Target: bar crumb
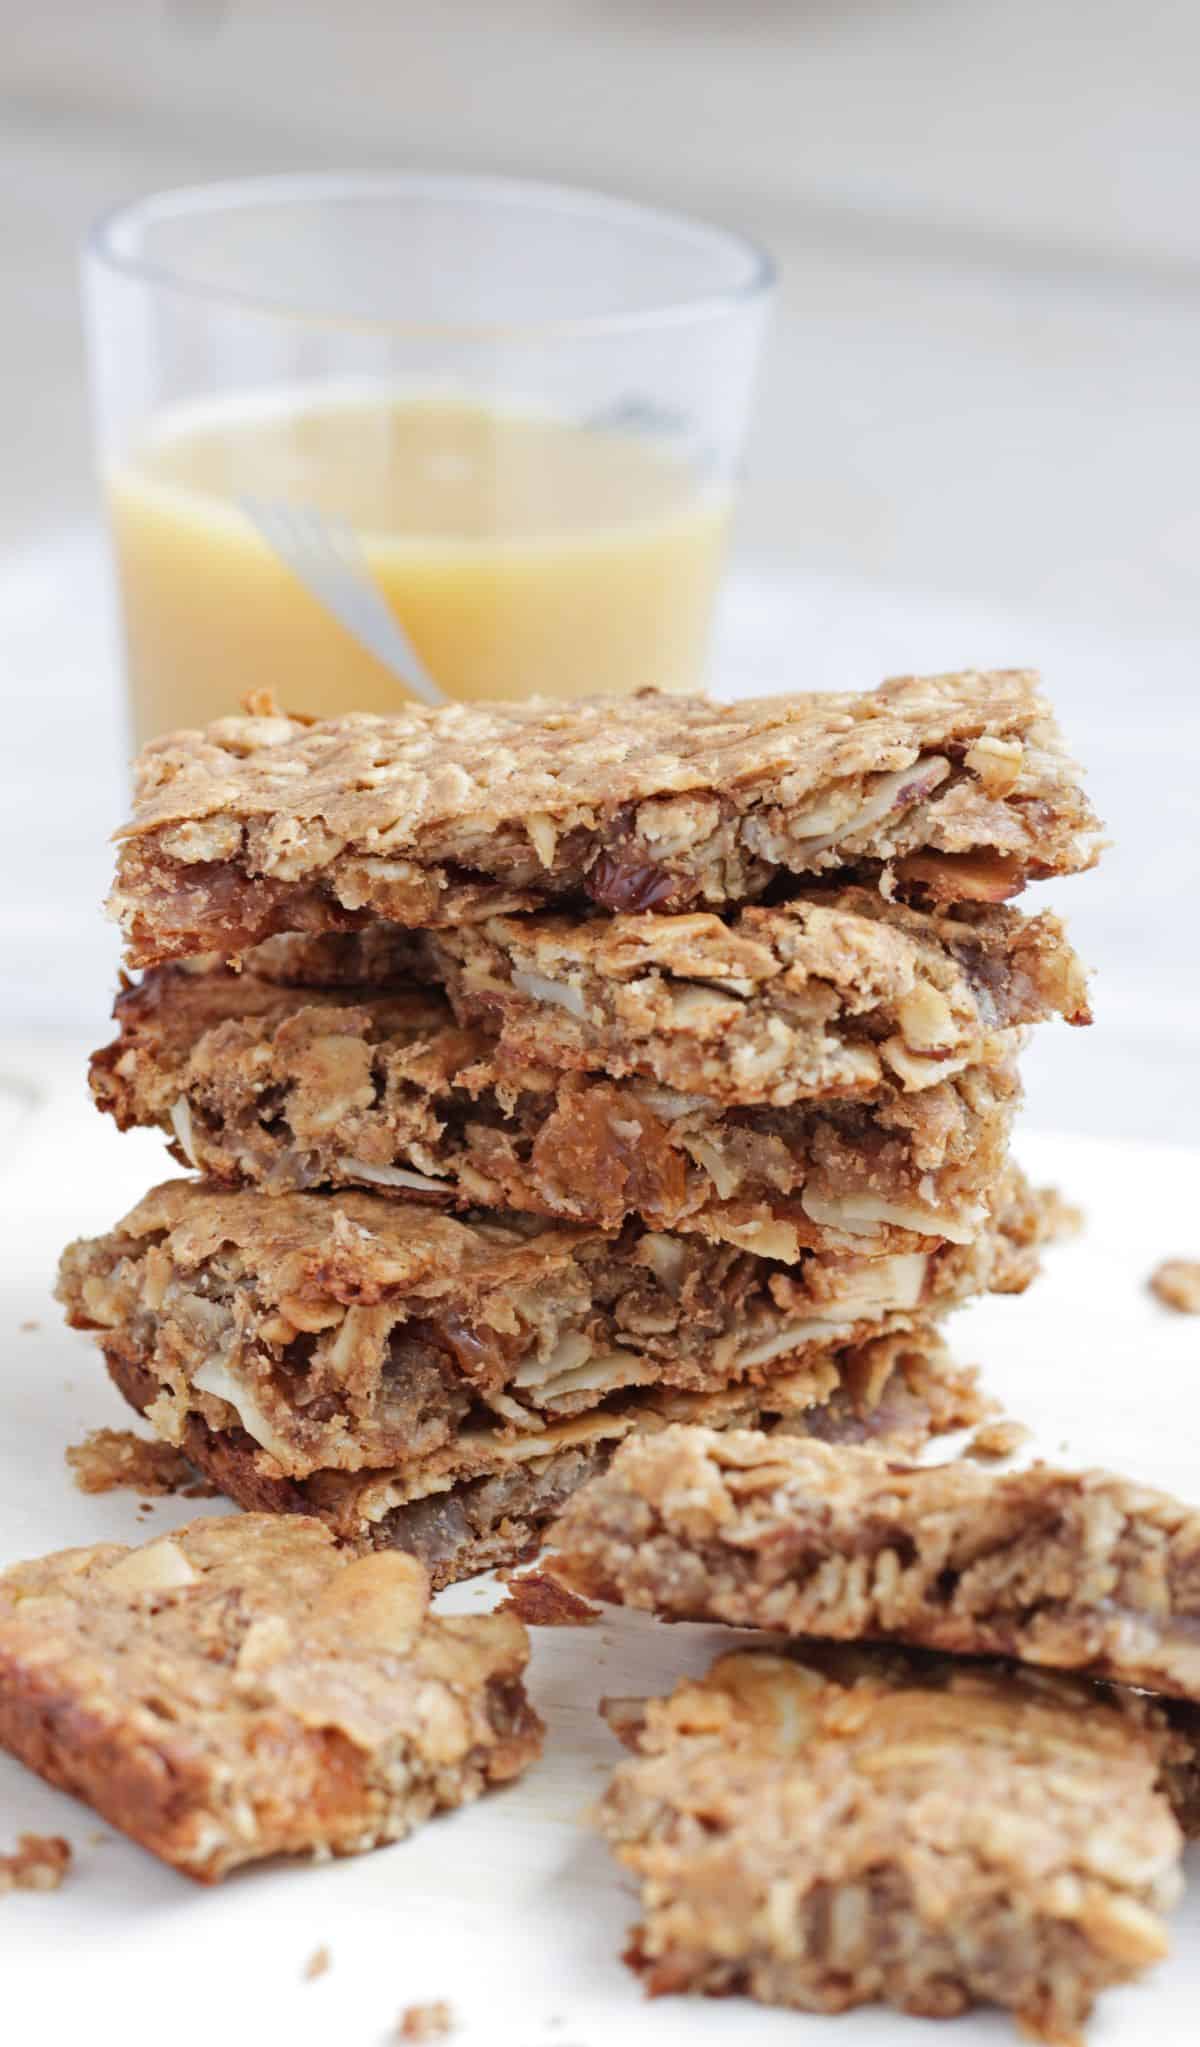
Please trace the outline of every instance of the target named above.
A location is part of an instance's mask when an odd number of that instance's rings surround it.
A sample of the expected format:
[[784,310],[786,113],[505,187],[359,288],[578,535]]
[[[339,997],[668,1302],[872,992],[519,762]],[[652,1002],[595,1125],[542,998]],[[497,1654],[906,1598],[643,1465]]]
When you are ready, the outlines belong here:
[[963,1452],[968,1457],[987,1462],[1007,1459],[1032,1438],[1032,1431],[1027,1425],[1015,1419],[1002,1417],[978,1427]]
[[1166,1259],[1155,1269],[1148,1282],[1150,1289],[1161,1302],[1180,1313],[1200,1314],[1200,1260]]
[[541,1570],[531,1570],[520,1575],[507,1575],[504,1580],[509,1594],[497,1611],[513,1613],[529,1627],[568,1627],[588,1625],[600,1619],[600,1609]]
[[1086,1225],[1086,1212],[1081,1206],[1066,1200],[1057,1187],[1045,1187],[1036,1191],[1040,1210],[1044,1242],[1052,1244],[1073,1239],[1082,1234]]
[[22,1321],[19,1325],[19,1329],[21,1333],[32,1333],[38,1331],[41,1326],[40,1322],[35,1318],[29,1318]]
[[141,1437],[133,1431],[102,1428],[88,1432],[81,1443],[69,1446],[64,1455],[78,1489],[86,1494],[98,1494],[120,1489],[134,1490],[144,1494],[159,1495],[180,1493],[189,1498],[216,1497],[218,1489],[202,1478],[181,1452],[166,1442]]
[[303,1972],[304,1981],[315,1981],[330,1971],[332,1959],[329,1947],[323,1944],[315,1949],[306,1962]]
[[437,2000],[427,2003],[415,2003],[405,2008],[396,2025],[394,2037],[397,2041],[425,2041],[445,2036],[454,2029],[454,2020],[450,2004],[444,2000]]
[[71,1865],[72,1849],[63,1837],[27,1833],[20,1835],[15,1853],[0,1856],[0,1895],[14,1890],[53,1891],[60,1887]]

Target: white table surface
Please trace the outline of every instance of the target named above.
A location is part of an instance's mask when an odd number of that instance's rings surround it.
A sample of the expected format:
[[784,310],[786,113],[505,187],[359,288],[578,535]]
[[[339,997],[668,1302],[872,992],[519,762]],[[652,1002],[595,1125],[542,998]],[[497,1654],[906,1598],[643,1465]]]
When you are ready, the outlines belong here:
[[[634,1911],[630,1888],[579,1820],[618,1754],[595,1710],[599,1697],[665,1689],[682,1673],[702,1670],[726,1636],[609,1613],[598,1627],[537,1634],[530,1685],[550,1728],[545,1757],[523,1782],[389,1850],[328,1866],[282,1865],[242,1874],[209,1892],[163,1868],[77,1804],[0,1755],[0,1836],[61,1831],[77,1858],[59,1893],[9,1896],[0,1905],[5,2042],[86,2040],[98,2047],[169,2037],[173,2047],[286,2040],[298,2047],[381,2047],[406,2004],[447,1997],[466,2047],[603,2047],[617,2034],[643,2047],[715,2047],[735,2036],[761,2047],[799,2037],[795,2018],[746,2005],[670,1999],[647,2003],[617,1957]],[[1039,1450],[1069,1463],[1100,1461],[1193,1496],[1200,1409],[1200,1322],[1164,1311],[1145,1293],[1145,1276],[1162,1255],[1183,1248],[1200,1156],[1180,1146],[1125,1146],[1079,1137],[1036,1137],[1019,1148],[1029,1169],[1087,1205],[1085,1236],[1049,1254],[1045,1276],[1025,1298],[982,1302],[957,1319],[958,1354],[986,1362],[987,1381],[1011,1412],[1035,1425]],[[6,1255],[0,1286],[5,1425],[0,1440],[0,1562],[77,1542],[143,1539],[224,1504],[161,1500],[142,1518],[134,1494],[83,1497],[69,1483],[62,1452],[89,1427],[129,1419],[88,1338],[63,1328],[49,1292],[56,1255],[69,1234],[106,1227],[164,1166],[159,1142],[146,1132],[122,1139],[87,1105],[72,1056],[29,1052],[26,1094],[0,1128],[0,1180]],[[1089,2036],[1094,2047],[1193,2047],[1200,1986],[1200,1884],[1177,1915],[1175,1955],[1150,1982],[1109,1996]],[[837,2047],[891,2047],[930,2036],[917,2023],[872,2009],[842,2020],[803,2020],[804,2039]],[[1009,2023],[992,2013],[956,2024],[954,2042],[973,2047],[1012,2039]],[[460,1608],[490,1607],[496,1590],[488,1578],[443,1596]],[[324,1944],[333,1967],[319,1982],[303,1980],[306,1959]]]

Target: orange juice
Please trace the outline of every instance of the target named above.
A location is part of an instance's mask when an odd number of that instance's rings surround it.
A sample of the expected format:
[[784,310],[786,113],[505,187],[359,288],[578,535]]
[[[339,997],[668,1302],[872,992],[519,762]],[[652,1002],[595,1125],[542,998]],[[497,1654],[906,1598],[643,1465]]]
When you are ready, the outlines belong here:
[[271,688],[287,708],[311,713],[390,708],[405,700],[405,689],[310,596],[260,539],[237,503],[242,494],[308,504],[349,521],[359,535],[373,574],[434,679],[449,696],[469,698],[623,692],[648,684],[680,689],[698,682],[728,518],[728,492],[701,486],[681,464],[633,435],[460,399],[366,394],[178,410],[107,476],[137,738],[226,714],[249,688]]

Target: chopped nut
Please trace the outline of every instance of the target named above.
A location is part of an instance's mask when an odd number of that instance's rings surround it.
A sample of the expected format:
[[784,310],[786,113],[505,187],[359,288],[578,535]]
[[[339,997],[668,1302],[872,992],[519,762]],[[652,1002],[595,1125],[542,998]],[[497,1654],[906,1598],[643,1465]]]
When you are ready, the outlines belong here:
[[713,1233],[718,1241],[734,1244],[758,1257],[790,1264],[798,1260],[801,1248],[795,1225],[779,1219],[756,1219],[740,1222],[719,1216],[714,1222]]
[[110,1588],[129,1593],[171,1590],[198,1583],[198,1575],[182,1549],[167,1537],[139,1549],[132,1549],[104,1574],[105,1582]]
[[348,1156],[340,1156],[335,1163],[349,1180],[442,1195],[450,1191],[445,1182],[411,1170],[382,1164],[375,1164]]
[[184,865],[206,864],[234,858],[241,844],[241,826],[235,818],[216,816],[204,819],[187,820],[163,832],[162,847],[170,858]]
[[397,2040],[422,2041],[446,2035],[453,2030],[454,2022],[450,2004],[443,1999],[423,2004],[415,2003],[406,2007],[397,2023],[394,2036]]
[[1020,893],[1024,885],[1024,875],[1019,862],[1011,857],[986,852],[949,854],[929,852],[909,855],[896,862],[895,874],[902,883],[917,883],[933,901],[950,903],[964,901],[1002,902]]
[[966,767],[978,776],[989,796],[1002,797],[1010,793],[1019,779],[1024,761],[1024,751],[1020,742],[1014,739],[1005,740],[984,734],[973,744],[964,757]]
[[560,1007],[581,1018],[586,1014],[583,998],[579,990],[570,985],[553,981],[542,975],[530,972],[514,971],[512,978],[514,987],[534,1000]]
[[969,1055],[963,1054],[951,1058],[942,1054],[920,1053],[913,1051],[900,1036],[894,1035],[883,1042],[879,1049],[907,1091],[919,1092],[963,1071],[970,1062]]
[[170,1120],[174,1134],[188,1164],[197,1168],[200,1162],[197,1154],[193,1122],[190,1106],[185,1097],[181,1095],[174,1102],[170,1111]]
[[1200,1314],[1200,1260],[1168,1259],[1156,1268],[1149,1281],[1150,1290],[1166,1305],[1181,1313]]
[[71,1864],[73,1852],[64,1837],[25,1833],[20,1836],[15,1853],[0,1856],[0,1894],[17,1889],[49,1891],[59,1888]]
[[835,790],[833,805],[792,819],[791,828],[794,835],[816,850],[835,844],[837,839],[863,833],[896,810],[903,810],[924,799],[950,772],[949,762],[943,756],[932,755],[917,758],[908,767],[867,778],[862,787],[860,801],[846,814],[844,802],[838,805]]
[[242,1642],[236,1661],[237,1678],[253,1687],[253,1680],[292,1651],[294,1640],[292,1629],[281,1615],[267,1615],[252,1622]]
[[1139,1967],[1161,1959],[1168,1951],[1168,1940],[1160,1918],[1132,1897],[1098,1895],[1088,1903],[1081,1915],[1081,1922],[1088,1938],[1122,1964]]
[[958,1043],[960,1033],[945,995],[928,981],[918,980],[910,991],[897,1003],[897,1014],[905,1040],[916,1052],[933,1053],[945,1051]]
[[313,1608],[314,1619],[334,1619],[362,1645],[386,1649],[405,1647],[428,1614],[430,1592],[428,1576],[418,1558],[401,1551],[381,1551],[358,1558],[347,1565],[318,1597]]
[[549,869],[553,864],[557,843],[557,832],[553,821],[547,812],[529,812],[525,820],[528,835],[543,868]]
[[313,1951],[304,1967],[303,1974],[304,1981],[313,1981],[327,1973],[331,1966],[331,1954],[328,1945],[321,1945]]

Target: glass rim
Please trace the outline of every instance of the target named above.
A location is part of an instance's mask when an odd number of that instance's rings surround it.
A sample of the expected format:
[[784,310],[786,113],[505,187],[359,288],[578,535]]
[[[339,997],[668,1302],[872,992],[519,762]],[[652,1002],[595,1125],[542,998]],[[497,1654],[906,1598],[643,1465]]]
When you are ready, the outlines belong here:
[[[338,171],[255,176],[168,188],[107,209],[89,226],[83,246],[86,259],[129,280],[266,319],[312,327],[329,326],[384,335],[472,340],[493,337],[588,337],[633,333],[727,315],[766,297],[776,283],[776,263],[762,244],[748,236],[683,213],[565,183],[487,174],[426,171]],[[628,220],[686,236],[706,239],[742,255],[746,274],[737,284],[670,297],[635,311],[557,316],[546,320],[453,321],[369,316],[282,304],[228,286],[208,284],[167,263],[120,247],[121,233],[154,222],[237,209],[262,201],[303,201],[391,192],[418,195],[423,191],[540,210]]]

